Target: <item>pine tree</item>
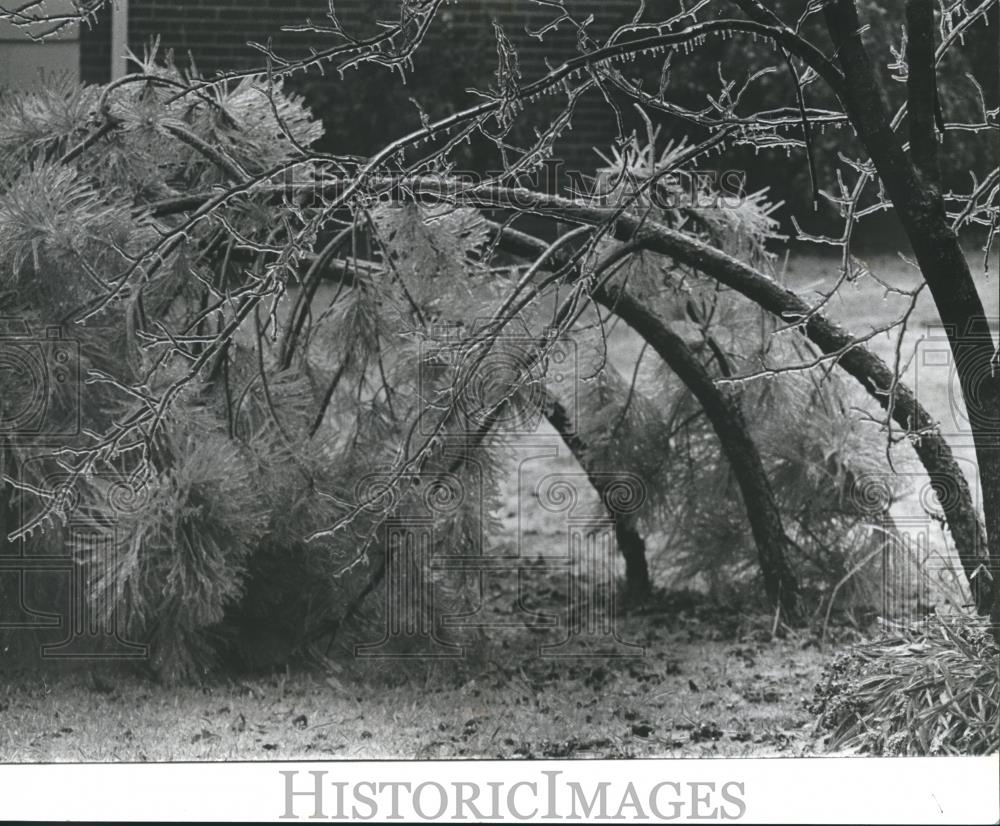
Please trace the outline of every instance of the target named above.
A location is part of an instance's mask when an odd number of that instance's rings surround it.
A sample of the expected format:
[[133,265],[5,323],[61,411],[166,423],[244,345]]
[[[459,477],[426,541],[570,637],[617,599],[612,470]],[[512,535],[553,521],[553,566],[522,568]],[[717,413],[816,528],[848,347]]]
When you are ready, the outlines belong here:
[[[576,197],[544,196],[514,186],[547,158],[594,79],[583,78],[586,55],[537,82],[522,85],[514,45],[498,31],[497,88],[483,93],[483,106],[431,124],[365,158],[312,152],[323,127],[273,76],[245,74],[209,82],[149,53],[132,76],[100,88],[64,84],[0,98],[0,302],[16,323],[2,341],[9,353],[35,354],[65,381],[3,382],[3,543],[65,555],[67,530],[84,518],[94,541],[70,551],[82,571],[87,610],[119,617],[129,638],[150,643],[154,669],[165,679],[194,678],[230,656],[249,666],[278,662],[356,621],[399,553],[386,525],[431,520],[435,555],[462,553],[493,538],[505,461],[504,429],[547,418],[566,439],[608,511],[616,506],[595,479],[624,471],[643,479],[647,499],[615,524],[635,563],[656,536],[671,533],[663,555],[676,574],[704,577],[717,592],[751,585],[753,597],[791,612],[803,584],[832,592],[871,550],[863,543],[886,508],[852,500],[856,480],[881,463],[884,433],[859,433],[849,417],[850,393],[833,374],[806,369],[815,355],[801,336],[681,258],[637,243],[646,222],[730,268],[773,274],[774,208],[763,191],[727,201],[717,187],[685,175],[729,133],[719,128],[701,143],[659,146],[656,129],[618,144]],[[404,71],[435,8],[404,3],[400,25],[371,47],[343,46],[339,70],[363,59]],[[472,135],[495,146],[505,168],[494,180],[473,187],[452,174],[448,153]],[[510,122],[533,96],[565,93],[565,107],[525,150],[507,144]],[[629,376],[608,364],[607,335],[613,317],[624,318],[649,344]],[[411,586],[459,601],[466,581],[437,571],[413,569]],[[542,240],[512,225],[531,212],[574,221]],[[569,341],[580,379],[570,395],[555,382],[557,348]],[[791,145],[774,127],[760,139]],[[560,416],[580,422],[576,433],[559,426]],[[53,585],[52,604],[67,596]]]

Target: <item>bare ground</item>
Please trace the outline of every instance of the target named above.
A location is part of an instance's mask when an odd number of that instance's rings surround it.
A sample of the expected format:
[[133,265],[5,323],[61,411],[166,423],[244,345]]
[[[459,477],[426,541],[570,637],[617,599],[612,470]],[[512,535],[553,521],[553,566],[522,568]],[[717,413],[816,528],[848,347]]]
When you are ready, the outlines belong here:
[[521,658],[507,649],[502,663],[490,657],[456,675],[451,665],[423,664],[407,668],[335,675],[308,670],[167,689],[139,676],[88,670],[57,675],[21,674],[0,693],[0,761],[138,761],[369,758],[426,759],[464,757],[495,759],[746,756],[800,756],[821,750],[810,715],[802,708],[826,657],[805,637],[761,642],[768,632],[751,631],[742,642],[708,638],[720,635],[705,622],[684,614],[652,613],[626,621],[622,638],[643,641],[648,655],[627,661],[557,661],[535,657]]

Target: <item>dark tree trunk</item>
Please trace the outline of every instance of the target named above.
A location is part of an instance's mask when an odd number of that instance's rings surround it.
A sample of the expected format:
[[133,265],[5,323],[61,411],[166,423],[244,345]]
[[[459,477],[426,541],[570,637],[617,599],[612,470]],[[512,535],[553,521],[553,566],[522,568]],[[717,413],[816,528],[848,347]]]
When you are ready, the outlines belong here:
[[625,602],[631,606],[638,605],[648,599],[653,590],[647,563],[645,541],[639,532],[634,518],[617,515],[615,519],[615,527],[616,541],[626,564],[626,589]]
[[[893,131],[885,104],[878,93],[874,68],[860,37],[861,24],[853,0],[835,0],[824,5],[826,21],[844,77],[842,101],[854,127],[866,147],[903,226],[947,333],[973,435],[983,492],[990,566],[994,582],[1000,573],[1000,367],[987,316],[959,240],[947,217],[937,167],[933,111],[936,104],[934,75],[933,10],[930,0],[909,0],[907,11],[909,34],[908,63],[912,66],[908,84],[911,155],[907,157],[898,135]],[[994,587],[990,613],[994,637],[1000,642],[1000,587]]]
[[588,446],[580,436],[574,432],[570,417],[562,404],[550,396],[547,401],[546,415],[549,422],[563,440],[576,460],[587,474],[594,489],[613,517],[617,544],[625,563],[626,601],[631,605],[639,604],[650,595],[652,588],[646,556],[646,544],[638,530],[636,516],[631,513],[617,513],[607,500],[606,491],[613,477],[608,474],[602,474],[594,466],[588,454]]
[[657,317],[619,287],[601,287],[593,293],[594,299],[610,309],[647,341],[698,400],[713,426],[728,462],[739,485],[757,549],[766,592],[772,606],[780,605],[787,618],[798,618],[798,585],[787,561],[786,553],[790,546],[773,492],[757,447],[750,435],[738,398],[734,392],[720,389],[685,342]]

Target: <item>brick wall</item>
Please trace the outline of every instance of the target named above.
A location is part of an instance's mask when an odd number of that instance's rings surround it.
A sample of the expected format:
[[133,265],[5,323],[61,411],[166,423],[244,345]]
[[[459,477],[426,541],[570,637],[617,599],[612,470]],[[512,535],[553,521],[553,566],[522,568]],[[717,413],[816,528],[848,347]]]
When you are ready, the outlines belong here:
[[[180,63],[185,63],[189,50],[203,74],[260,64],[260,54],[246,44],[251,40],[262,42],[271,36],[279,50],[301,52],[306,45],[317,42],[315,36],[280,32],[282,26],[300,24],[307,18],[323,23],[328,0],[186,0],[177,3],[160,0],[129,0],[129,45],[138,55],[154,36],[160,36],[162,47],[174,49]],[[498,20],[515,43],[524,46],[535,42],[523,32],[526,26],[536,28],[552,18],[552,11],[525,0],[466,0],[443,8],[428,39],[430,44],[489,33],[492,19]],[[82,75],[87,82],[106,82],[108,78],[108,55],[110,39],[109,16],[106,11],[96,23],[86,28],[83,34],[89,52],[82,59]],[[380,13],[386,20],[397,16],[398,0],[337,0],[338,15],[352,33],[369,34],[376,30],[373,22]],[[632,16],[638,0],[569,0],[568,6],[583,14],[595,14],[593,30],[599,34]],[[574,39],[569,31],[547,35],[548,53],[563,57],[573,52]],[[543,70],[542,62],[528,57],[524,69]],[[492,53],[483,57],[491,61]]]
[[[308,17],[321,18],[327,7],[325,0],[186,0],[182,2],[164,2],[160,0],[129,0],[129,48],[140,56],[153,37],[161,37],[161,49],[174,49],[179,64],[187,66],[189,52],[203,74],[246,67],[261,63],[260,54],[246,44],[251,40],[264,42],[270,35],[279,46],[303,40],[279,32],[282,26],[301,23]],[[82,59],[81,75],[88,82],[107,82],[109,75],[110,17],[106,10],[96,25],[84,33],[85,54]]]
[[80,37],[81,46],[80,51],[80,77],[84,82],[93,83],[106,83],[110,77],[110,52],[111,30],[110,14],[106,12],[97,19],[89,21],[81,26]]
[[[345,81],[316,74],[293,81],[327,124],[331,142],[344,151],[365,151],[384,134],[397,134],[404,123],[417,122],[409,97],[433,103],[432,116],[474,101],[464,90],[470,86],[484,86],[491,81],[496,59],[491,23],[495,17],[520,50],[523,77],[528,81],[545,73],[543,55],[555,63],[575,53],[575,35],[567,29],[546,36],[544,47],[525,33],[525,26],[538,27],[552,18],[552,11],[525,0],[465,0],[444,7],[417,56],[416,73],[405,88],[396,75],[387,78],[385,70],[366,67]],[[202,75],[264,64],[260,53],[246,44],[272,38],[277,52],[290,55],[301,54],[310,45],[323,45],[317,36],[279,31],[282,26],[302,23],[307,17],[323,23],[328,0],[187,0],[178,3],[161,0],[129,0],[129,46],[139,55],[153,36],[161,36],[161,49],[174,49],[176,63],[187,67],[190,54]],[[573,130],[561,149],[571,166],[593,166],[592,145],[608,146],[614,134],[613,119],[598,94],[579,107]],[[107,13],[97,24],[82,31],[81,77],[90,83],[108,81],[110,28]],[[377,15],[389,20],[398,17],[398,0],[337,0],[336,7],[341,20],[353,35],[372,34]],[[600,35],[631,18],[638,0],[569,0],[568,5],[578,12],[595,14],[594,33]],[[387,128],[385,108],[399,112],[399,120]]]

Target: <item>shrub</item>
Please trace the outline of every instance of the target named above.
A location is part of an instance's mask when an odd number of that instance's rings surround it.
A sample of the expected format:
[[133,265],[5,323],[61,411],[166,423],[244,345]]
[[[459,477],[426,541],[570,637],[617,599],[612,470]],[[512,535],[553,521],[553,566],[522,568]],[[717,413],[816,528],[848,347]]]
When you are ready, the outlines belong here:
[[935,617],[891,636],[860,645],[837,655],[826,668],[807,708],[819,717],[819,726],[830,733],[826,745],[832,750],[849,750],[881,756],[996,753],[1000,743],[1000,651],[978,621],[966,616]]

